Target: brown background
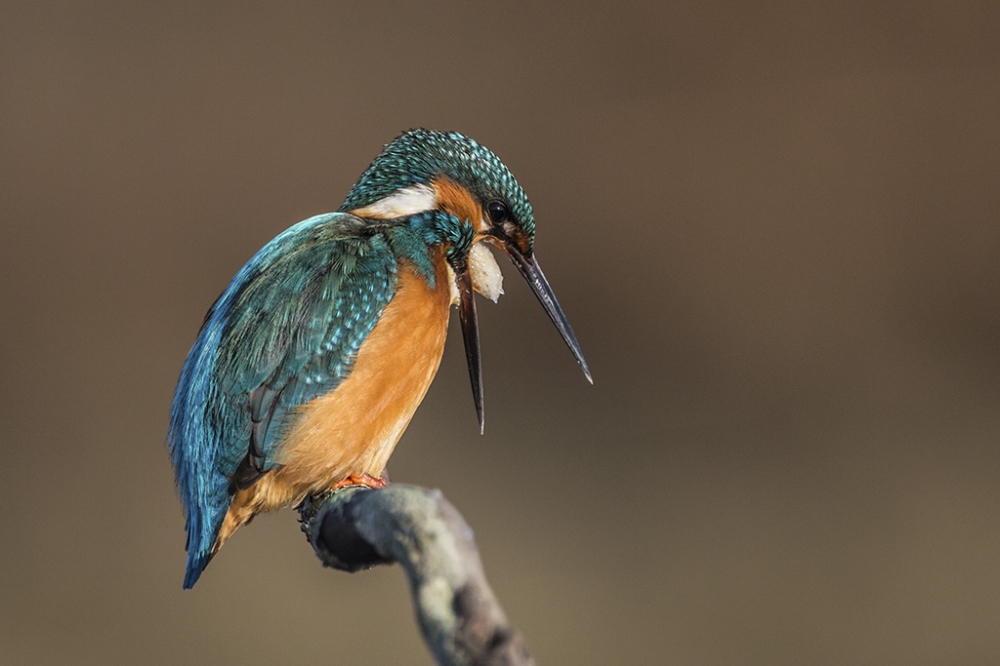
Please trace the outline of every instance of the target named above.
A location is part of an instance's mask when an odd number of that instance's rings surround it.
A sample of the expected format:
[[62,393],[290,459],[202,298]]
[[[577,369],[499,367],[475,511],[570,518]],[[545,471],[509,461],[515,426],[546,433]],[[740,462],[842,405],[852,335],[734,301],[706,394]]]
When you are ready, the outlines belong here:
[[174,382],[206,309],[243,262],[275,233],[309,215],[334,209],[383,144],[411,125],[461,130],[496,150],[518,177],[537,209],[539,256],[578,334],[597,381],[589,387],[530,294],[511,269],[501,304],[481,306],[487,399],[487,434],[478,436],[459,337],[452,336],[439,377],[392,459],[393,479],[441,488],[474,526],[492,585],[542,664],[987,664],[1000,662],[1000,189],[1000,54],[997,4],[915,1],[880,3],[525,3],[383,4],[24,3],[0,10],[0,426],[4,475],[0,485],[0,662],[14,664],[350,663],[429,664],[397,567],[352,576],[321,569],[288,510],[261,518],[226,545],[193,592],[182,592],[184,529],[163,439]]

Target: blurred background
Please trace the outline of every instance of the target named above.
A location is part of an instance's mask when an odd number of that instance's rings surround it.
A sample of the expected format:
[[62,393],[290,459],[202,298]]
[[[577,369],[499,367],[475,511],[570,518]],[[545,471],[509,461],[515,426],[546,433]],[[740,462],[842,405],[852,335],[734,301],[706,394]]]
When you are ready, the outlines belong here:
[[488,418],[479,436],[459,337],[453,327],[441,371],[390,463],[393,480],[441,488],[475,529],[490,582],[541,664],[994,664],[1000,662],[1000,187],[1000,10],[994,2],[717,2],[298,3],[7,2],[0,11],[0,412],[4,477],[0,484],[0,662],[7,664],[351,663],[432,664],[415,625],[405,579],[397,567],[350,575],[322,569],[289,510],[259,518],[227,544],[192,592],[181,592],[185,533],[164,439],[176,377],[207,309],[242,264],[270,238],[299,219],[335,209],[384,143],[411,126],[461,130],[498,152],[530,195],[538,220],[537,253],[580,339],[596,381],[589,386],[531,294],[507,264],[506,296],[496,306],[480,301]]

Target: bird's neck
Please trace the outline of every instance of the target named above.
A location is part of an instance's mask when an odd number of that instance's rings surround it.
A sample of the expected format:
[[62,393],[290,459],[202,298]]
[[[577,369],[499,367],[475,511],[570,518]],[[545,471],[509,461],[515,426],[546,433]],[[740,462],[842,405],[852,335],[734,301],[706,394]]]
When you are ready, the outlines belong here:
[[460,220],[454,215],[438,210],[430,210],[395,220],[384,228],[384,232],[397,259],[412,264],[433,286],[437,273],[435,263],[443,257],[451,260],[457,257],[467,256],[475,239],[475,229],[469,222]]

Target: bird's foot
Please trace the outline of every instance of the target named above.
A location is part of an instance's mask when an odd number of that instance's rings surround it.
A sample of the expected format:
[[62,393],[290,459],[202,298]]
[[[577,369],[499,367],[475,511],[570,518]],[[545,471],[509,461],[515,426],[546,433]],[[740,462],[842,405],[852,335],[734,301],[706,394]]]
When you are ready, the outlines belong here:
[[380,489],[386,487],[389,483],[388,476],[384,473],[379,477],[374,477],[367,473],[352,473],[351,475],[331,486],[331,490],[335,491],[349,486],[358,485],[365,486],[374,489]]

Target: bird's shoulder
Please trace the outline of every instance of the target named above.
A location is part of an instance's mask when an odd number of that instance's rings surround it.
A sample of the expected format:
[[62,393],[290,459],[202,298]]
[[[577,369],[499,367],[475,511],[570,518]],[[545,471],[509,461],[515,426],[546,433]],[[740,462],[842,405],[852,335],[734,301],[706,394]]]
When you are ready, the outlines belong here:
[[370,231],[359,218],[342,212],[311,218],[291,227],[264,246],[239,272],[209,318],[220,330],[219,360],[225,390],[248,393],[270,379],[301,372],[316,357],[346,357],[357,348],[393,294],[398,264],[384,235]]

